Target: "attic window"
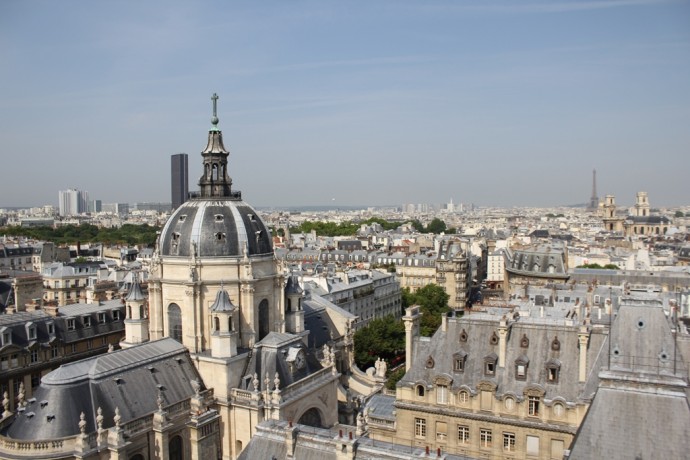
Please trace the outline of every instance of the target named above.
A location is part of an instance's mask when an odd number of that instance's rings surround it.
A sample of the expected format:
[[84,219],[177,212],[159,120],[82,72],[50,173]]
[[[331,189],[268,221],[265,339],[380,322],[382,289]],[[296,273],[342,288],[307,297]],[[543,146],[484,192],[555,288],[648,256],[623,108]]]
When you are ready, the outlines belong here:
[[124,383],[123,379],[119,377],[117,377],[113,379],[116,384],[119,385],[120,385]]
[[435,362],[432,356],[429,356],[426,361],[426,368],[433,368],[435,364]]
[[495,331],[494,331],[491,337],[490,338],[490,343],[491,345],[495,345],[498,344],[499,339],[498,336]]
[[492,354],[484,358],[484,375],[491,376],[495,375],[496,371],[497,357],[495,353]]
[[158,390],[165,391],[165,387],[161,384],[157,384],[156,386]]
[[523,336],[520,342],[521,349],[522,348],[528,348],[529,346],[529,340],[526,335],[527,334],[523,334]]
[[46,418],[47,422],[51,422],[55,419],[55,415],[51,415],[53,414],[49,415],[48,414]]
[[179,218],[179,222],[184,222],[186,219],[187,215],[180,215]]
[[466,332],[464,328],[460,333],[459,338],[460,341],[462,342],[466,342],[468,338],[468,334]]
[[640,330],[644,329],[644,328],[646,324],[644,320],[645,319],[639,318],[638,319],[636,323],[636,327]]
[[216,241],[220,242],[225,240],[226,236],[226,234],[222,232],[218,232],[214,234]]
[[42,400],[40,403],[40,407],[43,408],[44,408],[48,405],[48,401],[46,400]]
[[152,366],[148,366],[147,369],[148,369],[150,373],[155,373],[156,371],[156,369]]
[[560,342],[557,337],[558,336],[555,336],[551,344],[551,349],[554,351],[559,351],[560,349]]
[[215,222],[223,222],[224,218],[225,217],[221,214],[215,214],[214,217]]
[[34,417],[35,415],[35,413],[33,412],[28,412],[24,415],[29,419]]

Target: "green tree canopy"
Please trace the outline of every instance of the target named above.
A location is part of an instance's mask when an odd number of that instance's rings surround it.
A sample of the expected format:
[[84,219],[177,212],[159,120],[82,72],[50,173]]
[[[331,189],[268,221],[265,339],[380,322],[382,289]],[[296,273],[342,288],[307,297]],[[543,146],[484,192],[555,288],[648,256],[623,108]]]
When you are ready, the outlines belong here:
[[375,319],[371,320],[368,325],[357,330],[354,335],[355,361],[360,369],[364,370],[373,365],[378,357],[390,362],[394,357],[405,349],[405,330],[402,321],[392,316]]
[[433,335],[440,325],[442,316],[451,311],[448,305],[449,296],[442,287],[432,283],[425,286],[413,293],[411,293],[408,287],[402,290],[402,307],[406,308],[412,305],[419,305],[422,316],[420,323],[420,334],[427,337]]
[[48,226],[30,227],[8,227],[0,228],[0,233],[13,236],[21,236],[38,240],[55,242],[57,244],[96,243],[113,244],[143,245],[150,246],[154,245],[159,227],[153,227],[146,224],[138,225],[126,224],[118,228],[100,228],[90,224],[66,225],[53,228]]
[[426,228],[426,232],[429,233],[439,234],[444,232],[446,230],[446,226],[445,222],[438,218],[434,218],[427,226]]

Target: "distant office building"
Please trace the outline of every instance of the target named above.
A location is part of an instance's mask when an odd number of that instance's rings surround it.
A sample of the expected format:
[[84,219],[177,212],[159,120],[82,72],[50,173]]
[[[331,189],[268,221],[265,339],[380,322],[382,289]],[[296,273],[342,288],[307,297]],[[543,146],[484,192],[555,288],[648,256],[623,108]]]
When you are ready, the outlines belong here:
[[129,203],[107,203],[101,205],[102,212],[107,213],[121,215],[127,215],[129,212]]
[[188,195],[188,155],[184,153],[171,155],[171,194],[172,208],[174,209],[178,208],[181,204],[187,201]]
[[164,203],[166,202],[139,202],[134,204],[134,210],[141,211],[154,211],[160,213],[164,212],[168,212],[171,208],[171,202]]
[[70,216],[79,214],[88,211],[88,192],[74,189],[69,189],[65,191],[59,191],[59,216]]
[[102,201],[100,200],[94,200],[89,203],[91,203],[91,207],[90,211],[93,212],[101,212],[102,210]]

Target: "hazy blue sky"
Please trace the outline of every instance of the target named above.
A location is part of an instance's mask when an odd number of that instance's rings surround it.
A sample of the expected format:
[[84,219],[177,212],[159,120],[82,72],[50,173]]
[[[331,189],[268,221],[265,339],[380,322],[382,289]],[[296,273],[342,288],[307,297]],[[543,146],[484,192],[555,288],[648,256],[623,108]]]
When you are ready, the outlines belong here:
[[632,204],[637,190],[648,191],[652,206],[690,204],[690,2],[657,0],[295,1],[230,2],[1,0],[0,7],[0,206],[57,204],[58,190],[76,187],[105,202],[170,201],[170,154],[190,153],[190,189],[196,190],[211,114],[211,93],[219,93],[219,115],[234,184],[254,206],[343,204],[399,204],[403,202],[467,202],[490,206],[545,206],[586,202],[590,198],[592,169],[597,168],[599,195],[615,194],[619,203]]

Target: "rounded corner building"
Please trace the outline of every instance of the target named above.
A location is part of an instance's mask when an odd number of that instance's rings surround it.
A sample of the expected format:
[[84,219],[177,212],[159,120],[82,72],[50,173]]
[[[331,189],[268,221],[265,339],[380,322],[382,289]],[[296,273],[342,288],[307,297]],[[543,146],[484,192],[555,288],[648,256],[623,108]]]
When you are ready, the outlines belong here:
[[240,192],[231,190],[232,181],[228,173],[228,152],[225,148],[215,109],[218,96],[214,94],[212,123],[206,148],[202,151],[203,173],[199,181],[200,190],[175,210],[163,228],[158,240],[151,271],[149,325],[152,339],[171,337],[182,343],[194,354],[213,354],[210,338],[217,332],[211,307],[220,291],[226,291],[235,308],[227,328],[232,333],[236,348],[250,348],[272,331],[284,333],[283,294],[283,274],[278,272],[269,230],[253,208],[243,200]]

